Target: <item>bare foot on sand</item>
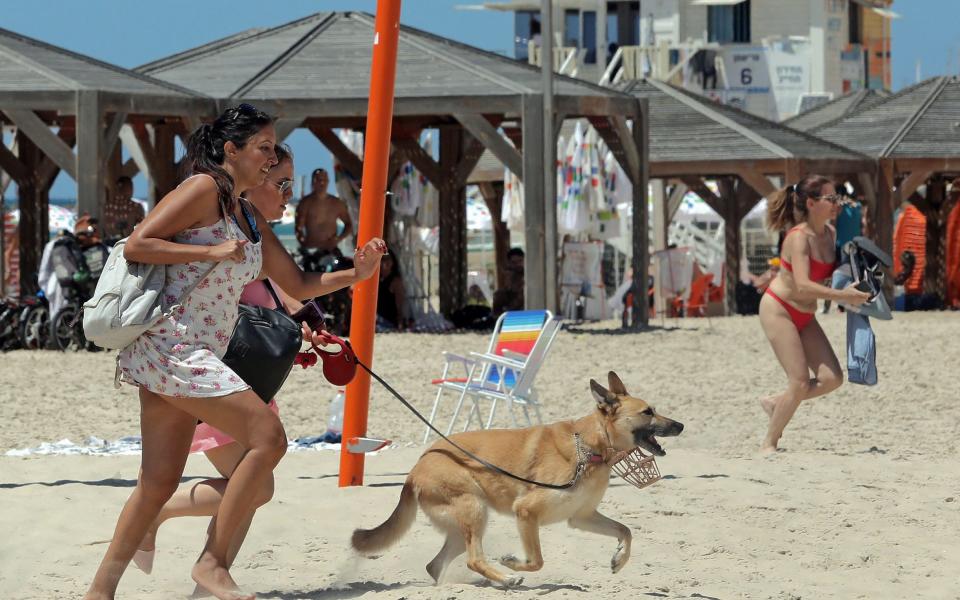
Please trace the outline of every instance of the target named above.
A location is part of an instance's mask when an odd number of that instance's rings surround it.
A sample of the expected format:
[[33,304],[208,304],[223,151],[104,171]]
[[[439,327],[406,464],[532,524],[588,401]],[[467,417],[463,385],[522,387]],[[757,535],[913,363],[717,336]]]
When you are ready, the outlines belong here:
[[777,404],[777,400],[778,396],[772,396],[762,399],[759,401],[764,411],[768,417],[772,417],[774,411]]
[[778,452],[778,448],[774,445],[765,444],[759,449],[758,454],[765,456],[776,454]]
[[255,594],[240,591],[237,585],[229,574],[228,570],[219,565],[214,558],[205,552],[194,566],[192,570],[192,577],[197,584],[208,591],[219,600],[256,600]]
[[140,544],[133,558],[133,562],[135,566],[146,574],[151,574],[154,560],[158,526],[154,525],[148,530]]

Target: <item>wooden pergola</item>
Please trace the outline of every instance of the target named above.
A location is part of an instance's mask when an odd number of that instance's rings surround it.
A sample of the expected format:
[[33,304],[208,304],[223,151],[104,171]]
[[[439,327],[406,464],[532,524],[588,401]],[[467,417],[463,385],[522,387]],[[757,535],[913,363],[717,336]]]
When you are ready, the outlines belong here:
[[886,98],[890,94],[882,90],[864,89],[847,93],[832,100],[825,102],[787,119],[781,121],[782,124],[800,131],[810,131],[815,128],[871,106]]
[[[47,239],[49,191],[54,180],[62,170],[77,182],[78,211],[98,216],[106,193],[120,174],[133,174],[143,167],[162,190],[175,185],[173,134],[163,136],[163,129],[184,130],[183,120],[192,121],[215,108],[213,101],[197,93],[8,31],[0,28],[0,126],[15,127],[13,145],[0,144],[1,194],[11,181],[17,184],[20,213],[20,265],[21,291],[34,292],[40,252]],[[125,168],[121,163],[120,139],[134,158]]]
[[[543,195],[543,101],[540,70],[507,58],[408,27],[401,27],[397,66],[390,172],[395,173],[409,161],[440,191],[440,309],[447,315],[461,306],[466,296],[466,181],[486,148],[523,180],[525,197],[526,279],[525,297],[528,308],[555,305],[546,295],[548,277],[556,277],[555,250],[546,247],[548,223]],[[278,117],[278,135],[282,138],[300,127],[310,130],[354,178],[362,179],[363,161],[339,140],[335,128],[364,129],[367,108],[374,16],[361,12],[318,13],[278,27],[245,31],[140,67],[137,71],[214,97],[222,108],[245,100]],[[558,75],[555,80],[554,134],[564,118],[587,117],[599,125],[638,190],[646,189],[646,153],[644,104],[631,96]],[[635,230],[644,279],[646,270],[646,204],[638,191],[640,226]],[[421,148],[417,139],[424,129],[439,129],[439,153],[436,159]]]
[[[956,200],[956,194],[946,195],[947,182],[960,175],[960,79],[953,77],[937,77],[926,80],[870,105],[812,129],[812,133],[825,139],[845,146],[877,159],[879,164],[876,179],[866,191],[876,200],[876,235],[879,246],[892,252],[894,211],[908,198],[927,218],[927,265],[924,279],[926,291],[945,297],[946,279],[946,219]],[[918,188],[926,185],[926,195],[916,194]]]
[[[740,226],[743,219],[761,198],[771,195],[777,189],[770,177],[778,179],[780,185],[794,184],[808,173],[838,174],[860,173],[868,177],[874,170],[873,161],[863,155],[734,108],[656,80],[637,80],[624,84],[622,90],[649,103],[649,143],[650,177],[655,180],[654,191],[654,237],[656,249],[666,248],[668,226],[678,209],[686,190],[692,190],[725,220],[725,295],[729,312],[735,312],[735,291],[740,272],[741,244]],[[669,181],[676,183],[669,197],[665,196],[663,183]],[[706,179],[716,180],[719,193],[715,193],[706,186]]]

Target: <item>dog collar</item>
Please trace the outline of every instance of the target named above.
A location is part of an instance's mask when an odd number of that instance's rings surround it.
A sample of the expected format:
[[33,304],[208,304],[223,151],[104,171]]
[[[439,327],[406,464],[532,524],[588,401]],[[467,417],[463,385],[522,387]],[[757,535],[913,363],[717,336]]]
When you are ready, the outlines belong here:
[[606,462],[603,454],[598,454],[584,444],[579,433],[575,433],[574,436],[578,463],[583,465],[590,464],[598,464]]

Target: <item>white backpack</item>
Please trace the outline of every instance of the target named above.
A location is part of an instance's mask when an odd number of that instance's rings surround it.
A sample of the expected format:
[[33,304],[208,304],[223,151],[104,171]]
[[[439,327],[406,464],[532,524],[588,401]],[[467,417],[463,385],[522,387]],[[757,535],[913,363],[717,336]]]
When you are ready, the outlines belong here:
[[192,284],[184,289],[175,303],[164,310],[162,293],[165,285],[167,265],[135,263],[127,262],[124,256],[126,237],[115,244],[100,275],[93,297],[83,305],[83,327],[86,338],[98,346],[110,349],[123,349],[130,345],[144,332],[171,313],[215,267],[216,262]]

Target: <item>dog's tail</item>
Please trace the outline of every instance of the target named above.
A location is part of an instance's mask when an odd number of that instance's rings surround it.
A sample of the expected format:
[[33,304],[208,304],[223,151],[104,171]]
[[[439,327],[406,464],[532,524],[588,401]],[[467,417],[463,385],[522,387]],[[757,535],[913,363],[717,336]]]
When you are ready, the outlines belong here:
[[408,531],[415,519],[417,510],[417,502],[412,484],[408,481],[403,486],[398,504],[391,515],[385,522],[373,529],[358,529],[354,530],[351,541],[353,548],[361,554],[369,555],[385,549],[395,543]]

